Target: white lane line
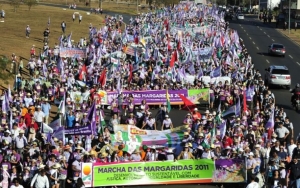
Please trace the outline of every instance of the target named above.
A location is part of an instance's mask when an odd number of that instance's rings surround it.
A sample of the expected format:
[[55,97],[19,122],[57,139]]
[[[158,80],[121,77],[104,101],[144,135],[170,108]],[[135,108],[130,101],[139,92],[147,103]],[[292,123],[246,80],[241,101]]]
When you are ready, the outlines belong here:
[[268,34],[267,36],[270,38],[270,36]]
[[238,25],[241,26],[241,24]]
[[266,32],[263,33],[266,34]]
[[299,65],[300,67],[300,63],[299,62],[295,62]]
[[262,30],[261,27],[260,30]]
[[255,44],[255,42],[252,43]]
[[248,37],[248,33],[246,33],[247,35]]
[[267,60],[266,61],[267,63],[271,63]]
[[257,50],[259,50],[258,46],[257,48],[256,46]]
[[293,59],[293,58],[290,54],[289,57]]
[[272,39],[273,42],[276,40]]
[[253,40],[251,39],[253,38],[249,37],[250,40]]

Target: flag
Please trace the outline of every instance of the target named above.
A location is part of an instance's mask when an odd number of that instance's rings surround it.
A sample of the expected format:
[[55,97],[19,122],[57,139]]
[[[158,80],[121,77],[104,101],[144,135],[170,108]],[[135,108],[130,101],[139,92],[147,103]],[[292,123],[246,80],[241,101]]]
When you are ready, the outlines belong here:
[[12,130],[13,125],[12,127],[13,121],[12,112],[10,112],[10,119],[9,123],[10,127],[10,130]]
[[204,75],[202,69],[202,68],[203,67],[199,66],[198,74],[197,78],[200,79],[202,79],[200,78]]
[[99,112],[100,118],[99,116],[100,127],[102,131],[103,134],[103,128],[106,124],[106,123],[101,110]]
[[212,69],[212,72],[210,74],[211,79],[212,78],[219,77],[221,76],[221,66],[216,67],[213,71]]
[[210,144],[209,143],[211,136],[211,132],[207,133],[209,134],[206,134],[204,139],[202,143],[201,144],[203,148],[210,148]]
[[9,110],[10,112],[10,105],[9,101],[8,92],[5,92],[5,105],[8,113]]
[[235,111],[235,115],[237,116],[240,116],[241,115],[241,111],[240,98],[237,98],[238,102],[237,100]]
[[222,140],[224,138],[226,131],[226,122],[224,119],[221,124],[218,128],[220,131],[220,139]]
[[171,109],[170,98],[169,94],[168,93],[168,89],[166,89],[166,95],[167,109],[168,113],[169,113]]
[[133,70],[133,65],[131,64],[129,64],[129,72],[128,83],[130,83],[132,79],[133,73],[132,74]]
[[71,37],[72,35],[72,31],[70,35],[69,34],[67,39],[68,47],[71,48],[72,46]]
[[50,16],[48,19],[48,23],[47,23],[49,27],[50,25]]
[[247,111],[247,107],[246,96],[246,92],[244,89],[243,94],[243,111],[246,112]]
[[65,115],[65,93],[62,102],[61,100],[59,107],[58,108],[58,112],[64,115]]
[[12,98],[10,84],[8,87],[8,98],[9,102],[12,102]]
[[268,127],[270,129],[274,128],[274,123],[275,125],[274,118],[274,109],[272,109],[272,111],[270,115],[269,119],[265,126],[266,130]]
[[179,94],[180,97],[184,104],[184,107],[181,109],[186,110],[187,110],[191,112],[191,110],[192,112],[195,107],[196,109],[196,105],[183,95],[181,94]]
[[79,80],[85,80],[85,76],[87,73],[87,69],[85,64],[84,64],[81,69],[79,75]]
[[4,94],[4,99],[2,101],[2,112],[6,112],[7,114],[8,111],[6,107],[5,100],[5,96]]
[[117,87],[118,94],[121,94],[122,90],[121,83],[121,76],[118,78]]
[[171,58],[170,62],[170,66],[171,68],[174,67],[175,62],[176,60],[176,58],[177,54],[176,56],[177,52],[175,51],[174,51]]
[[100,83],[102,87],[106,84],[106,71],[107,73],[106,68],[104,68],[104,69],[99,77],[98,83],[99,82]]
[[226,110],[222,113],[222,118],[226,119],[227,118],[231,116],[235,115],[236,111],[235,108],[236,110],[236,105],[232,105],[234,106],[231,106]]

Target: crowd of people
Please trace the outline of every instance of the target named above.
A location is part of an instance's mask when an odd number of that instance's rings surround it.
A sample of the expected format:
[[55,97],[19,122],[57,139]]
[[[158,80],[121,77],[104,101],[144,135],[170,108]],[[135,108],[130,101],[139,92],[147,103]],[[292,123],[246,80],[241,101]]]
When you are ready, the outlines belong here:
[[[105,16],[105,26],[99,29],[90,24],[90,33],[88,38],[83,38],[77,43],[72,43],[69,36],[62,37],[52,50],[46,42],[43,54],[36,54],[34,45],[30,53],[30,59],[27,66],[31,75],[27,79],[23,74],[25,69],[20,67],[14,88],[3,91],[1,99],[2,103],[1,121],[2,127],[0,158],[2,172],[0,176],[2,187],[25,187],[46,188],[84,187],[81,177],[81,162],[97,162],[102,163],[136,161],[153,161],[203,159],[245,159],[246,165],[249,187],[288,187],[286,186],[299,187],[298,159],[300,155],[300,142],[294,139],[293,125],[283,108],[276,105],[274,95],[264,83],[260,73],[254,67],[243,41],[224,19],[224,13],[213,7],[183,3],[138,16],[130,21],[122,31],[123,19]],[[134,95],[124,96],[121,91],[158,90],[192,89],[210,88],[210,107],[202,113],[196,108],[191,109],[182,122],[173,122],[167,102],[160,105],[157,115],[151,113],[151,107],[146,100],[136,104]],[[183,124],[188,125],[181,143],[182,151],[175,151],[165,146],[142,146],[133,152],[124,151],[124,142],[115,148],[111,140],[114,133],[114,126],[119,124],[133,125],[145,130],[167,130]],[[67,135],[64,141],[44,133],[43,124],[50,124],[51,112],[58,101],[62,101],[56,117],[62,118],[62,126],[68,129],[84,126],[95,122],[94,135]],[[58,50],[63,46],[78,47],[86,50],[86,57],[65,57],[59,55]],[[118,97],[114,98],[109,107],[102,105],[99,90],[118,92]],[[204,82],[203,76],[214,78],[224,76],[231,77],[229,81]],[[95,105],[95,118],[89,117],[90,108]],[[16,55],[12,54],[12,60],[17,61]],[[117,63],[111,61],[112,57],[117,59]],[[133,46],[134,52],[127,52]],[[192,83],[187,77],[194,77]],[[232,113],[231,108],[237,109]],[[109,55],[116,53],[113,57]]]

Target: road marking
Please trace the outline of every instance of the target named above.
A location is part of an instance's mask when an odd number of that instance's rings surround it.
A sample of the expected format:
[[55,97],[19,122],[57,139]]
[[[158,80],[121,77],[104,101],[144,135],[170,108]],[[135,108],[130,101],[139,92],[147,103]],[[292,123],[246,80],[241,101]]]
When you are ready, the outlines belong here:
[[299,65],[300,67],[300,63],[299,62],[295,62]]
[[241,26],[241,24],[238,25]]
[[266,32],[263,33],[266,34]]
[[270,36],[268,34],[267,36],[270,38]]
[[248,37],[248,33],[246,33],[247,35]]
[[289,57],[293,59],[293,58],[290,54]]
[[251,39],[253,38],[249,37],[250,40],[253,40]]
[[257,48],[256,46],[257,50],[259,50],[258,46]]
[[252,43],[255,44],[255,42]]
[[276,40],[272,39],[273,42]]
[[267,63],[271,63],[267,60],[266,61]]
[[261,27],[260,30],[262,30]]
[[244,31],[245,32],[246,32],[245,28]]

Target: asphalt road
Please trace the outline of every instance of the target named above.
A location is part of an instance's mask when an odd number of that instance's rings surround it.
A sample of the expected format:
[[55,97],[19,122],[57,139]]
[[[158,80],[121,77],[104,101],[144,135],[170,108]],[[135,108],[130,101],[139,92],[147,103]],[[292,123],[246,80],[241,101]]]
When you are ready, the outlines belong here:
[[[238,34],[242,38],[247,49],[252,58],[256,68],[260,71],[264,79],[265,70],[268,66],[273,65],[283,65],[287,66],[289,70],[291,75],[292,83],[291,88],[294,88],[295,84],[300,83],[300,59],[299,46],[276,30],[272,25],[265,24],[258,20],[256,16],[246,16],[244,20],[236,20],[230,21],[230,28],[237,30]],[[294,110],[291,106],[290,100],[291,96],[290,92],[286,89],[280,88],[270,88],[275,95],[276,104],[279,106],[284,108],[287,115],[290,119],[294,126],[294,134],[296,138],[300,131],[300,127],[297,125],[299,120],[299,113]],[[285,58],[279,57],[270,56],[267,54],[268,46],[275,42],[283,44],[286,48],[286,53]]]

